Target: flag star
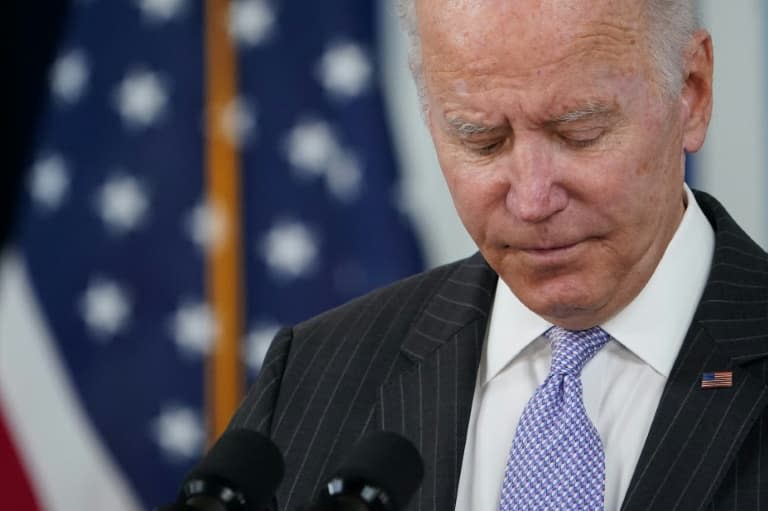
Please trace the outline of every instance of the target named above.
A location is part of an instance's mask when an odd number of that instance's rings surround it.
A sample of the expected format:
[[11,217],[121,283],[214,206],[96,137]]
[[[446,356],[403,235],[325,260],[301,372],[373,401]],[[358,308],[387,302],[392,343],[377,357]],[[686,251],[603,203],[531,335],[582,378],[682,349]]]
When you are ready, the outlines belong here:
[[372,73],[372,67],[369,58],[360,46],[351,42],[341,42],[333,45],[326,50],[319,62],[318,71],[320,81],[330,95],[342,99],[349,99],[360,95],[369,85]]
[[88,85],[90,71],[88,62],[85,52],[79,49],[71,49],[58,57],[52,67],[51,73],[50,84],[53,96],[58,101],[64,104],[72,104],[78,101],[83,95]]
[[296,125],[290,132],[285,140],[285,150],[290,164],[305,175],[323,175],[331,159],[338,151],[338,144],[331,128],[326,122],[317,120],[305,120]]
[[276,18],[273,9],[263,0],[238,0],[231,4],[229,15],[229,31],[234,40],[242,46],[253,47],[265,42],[274,32],[276,24]]
[[70,185],[70,175],[64,158],[58,154],[51,154],[39,160],[33,164],[29,187],[31,197],[39,208],[48,211],[58,209],[69,193]]
[[352,153],[339,151],[332,159],[329,164],[326,176],[326,184],[330,193],[336,198],[343,202],[351,202],[359,198],[362,189],[363,177],[358,160]]
[[171,322],[171,334],[176,344],[182,353],[192,358],[209,354],[213,346],[218,327],[214,316],[209,306],[205,303],[185,302],[175,312]]
[[97,211],[108,229],[114,234],[121,235],[138,228],[145,219],[149,208],[147,194],[142,185],[133,177],[126,175],[114,175],[104,184],[97,193],[96,200]]
[[128,73],[116,88],[113,97],[115,106],[123,121],[127,127],[136,129],[149,127],[157,121],[166,109],[169,95],[168,88],[158,74],[144,69],[137,69]]
[[205,432],[201,415],[198,411],[191,408],[178,405],[170,405],[165,407],[153,421],[151,426],[152,434],[156,443],[170,460],[180,462],[196,459],[203,453],[205,437]]
[[259,372],[268,349],[276,333],[279,331],[280,327],[277,323],[269,321],[265,321],[258,324],[252,328],[247,337],[245,359],[246,364],[253,373]]
[[132,306],[127,293],[122,287],[115,282],[104,278],[94,278],[88,285],[80,300],[80,312],[88,328],[97,340],[103,341],[117,334],[124,329],[130,318]]
[[185,6],[186,0],[137,0],[139,9],[140,9],[144,19],[152,23],[161,23],[170,21],[179,16]]
[[186,219],[186,230],[191,240],[200,248],[206,250],[218,247],[224,239],[226,232],[226,225],[224,216],[220,208],[207,203],[201,203],[196,205]]
[[220,119],[220,124],[222,132],[229,141],[236,146],[241,146],[250,140],[254,136],[256,125],[256,111],[251,102],[241,97],[237,97],[224,107]]
[[292,279],[308,274],[316,267],[319,254],[317,237],[304,225],[297,222],[280,222],[271,228],[261,241],[260,246],[261,253],[267,266],[274,276],[279,279]]

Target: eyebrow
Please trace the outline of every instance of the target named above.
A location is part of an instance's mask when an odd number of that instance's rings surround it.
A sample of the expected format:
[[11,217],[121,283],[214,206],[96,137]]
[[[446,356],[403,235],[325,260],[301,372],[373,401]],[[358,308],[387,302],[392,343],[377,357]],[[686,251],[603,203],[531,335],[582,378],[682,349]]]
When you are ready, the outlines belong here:
[[[584,106],[561,114],[543,123],[548,126],[554,126],[597,118],[606,118],[614,116],[617,112],[610,106],[604,103],[588,103]],[[502,126],[492,126],[468,121],[460,116],[446,118],[446,121],[451,132],[461,137],[467,137],[485,134],[502,129]]]
[[606,104],[600,103],[591,103],[577,109],[563,113],[545,123],[551,125],[556,125],[570,123],[595,118],[614,116],[615,110]]
[[454,117],[446,119],[446,120],[451,132],[463,137],[467,137],[475,135],[485,134],[498,129],[499,127],[473,123],[459,117]]

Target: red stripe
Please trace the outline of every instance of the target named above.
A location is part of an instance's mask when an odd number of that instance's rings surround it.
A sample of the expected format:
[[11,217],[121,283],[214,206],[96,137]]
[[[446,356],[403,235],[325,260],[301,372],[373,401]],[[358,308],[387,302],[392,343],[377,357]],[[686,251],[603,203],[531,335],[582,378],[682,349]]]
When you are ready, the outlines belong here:
[[2,508],[23,511],[37,511],[41,509],[37,501],[29,479],[15,448],[3,415],[2,407],[0,407],[0,481],[2,481]]

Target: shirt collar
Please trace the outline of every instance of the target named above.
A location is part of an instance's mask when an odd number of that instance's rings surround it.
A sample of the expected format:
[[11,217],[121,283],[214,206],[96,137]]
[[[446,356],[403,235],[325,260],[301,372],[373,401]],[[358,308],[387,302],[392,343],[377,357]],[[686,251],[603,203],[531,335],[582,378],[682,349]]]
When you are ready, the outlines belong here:
[[[615,339],[663,376],[668,377],[696,309],[706,283],[714,248],[714,232],[686,184],[684,188],[687,206],[680,224],[653,274],[646,285],[630,304],[601,326]],[[529,309],[515,296],[503,281],[499,279],[493,304],[487,336],[486,364],[480,377],[483,384],[491,380],[532,342],[553,325]]]

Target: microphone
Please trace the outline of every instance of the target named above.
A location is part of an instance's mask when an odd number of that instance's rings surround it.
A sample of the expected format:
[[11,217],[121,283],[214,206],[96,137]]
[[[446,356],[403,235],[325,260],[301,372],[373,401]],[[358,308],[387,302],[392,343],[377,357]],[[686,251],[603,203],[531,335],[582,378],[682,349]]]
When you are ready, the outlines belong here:
[[412,443],[400,435],[389,432],[375,432],[366,435],[356,446],[340,466],[314,502],[301,511],[403,511],[421,482],[423,475],[423,464],[420,454]]
[[213,446],[208,453],[189,473],[182,484],[176,504],[157,510],[200,511],[264,511],[271,501],[283,475],[284,465],[280,452],[273,442],[265,436],[257,432],[244,429],[233,429],[225,432]]

